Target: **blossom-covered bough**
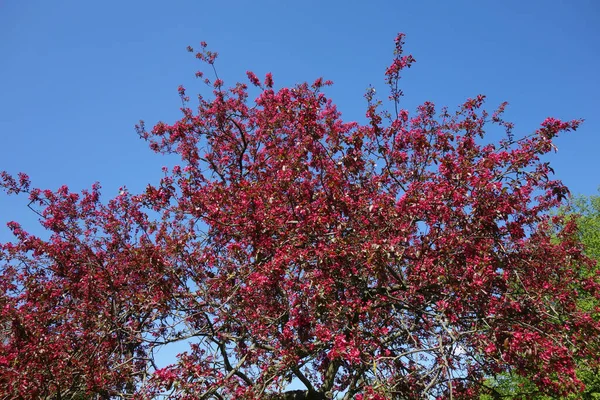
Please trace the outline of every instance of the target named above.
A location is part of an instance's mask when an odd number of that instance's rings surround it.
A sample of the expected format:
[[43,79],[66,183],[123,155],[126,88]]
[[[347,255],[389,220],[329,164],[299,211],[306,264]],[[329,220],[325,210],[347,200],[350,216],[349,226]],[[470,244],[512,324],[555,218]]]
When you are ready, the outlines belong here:
[[[505,103],[491,116],[483,110],[484,96],[467,100],[455,114],[425,102],[413,116],[400,108],[399,73],[415,61],[402,53],[403,35],[397,37],[393,63],[386,71],[393,111],[386,112],[372,90],[366,95],[368,124],[346,123],[321,90],[330,83],[322,80],[276,90],[270,74],[262,81],[249,71],[248,79],[258,97],[251,101],[246,83],[227,88],[221,79],[204,81],[213,88],[210,97],[199,97],[199,106],[192,110],[184,88],[180,87],[183,117],[173,124],[160,123],[148,132],[142,123],[137,130],[155,152],[179,154],[181,163],[166,171],[160,183],[139,194],[123,192],[107,203],[101,203],[98,186],[77,195],[64,187],[54,192],[31,188],[28,177],[3,174],[1,186],[9,193],[26,192],[50,238],[43,240],[11,222],[15,241],[1,245],[0,308],[0,398],[17,398],[350,399],[476,398],[479,393],[494,393],[488,379],[507,370],[530,378],[540,392],[555,395],[576,392],[582,388],[574,373],[576,360],[598,364],[599,321],[577,307],[578,297],[599,297],[597,276],[584,278],[576,271],[592,262],[582,255],[574,221],[548,214],[568,196],[567,188],[550,177],[552,170],[540,157],[553,149],[552,139],[559,133],[576,129],[581,122],[546,119],[534,134],[516,138],[511,124],[502,119]],[[178,340],[190,344],[174,365],[155,365],[155,350]],[[202,45],[197,57],[212,68],[217,56]],[[485,135],[490,124],[507,131],[500,141]]]

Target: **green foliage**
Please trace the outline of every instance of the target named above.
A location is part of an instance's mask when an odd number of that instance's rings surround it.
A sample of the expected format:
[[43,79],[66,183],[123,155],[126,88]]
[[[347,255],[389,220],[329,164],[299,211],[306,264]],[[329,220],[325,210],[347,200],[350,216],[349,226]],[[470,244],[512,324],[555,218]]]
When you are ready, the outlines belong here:
[[502,374],[493,379],[490,379],[488,383],[491,388],[491,394],[485,394],[480,396],[480,400],[514,399],[529,399],[550,400],[550,397],[539,394],[534,384],[533,384],[527,379],[518,375],[505,373],[507,374]]
[[579,229],[582,241],[585,247],[585,253],[590,257],[600,262],[600,189],[599,195],[586,197],[584,196],[579,196],[572,201],[572,213],[578,214],[577,219]]
[[[589,271],[582,271],[580,272],[587,275],[596,274],[600,265],[600,195],[586,197],[584,196],[579,196],[572,201],[572,207],[571,212],[576,216],[581,240],[584,246],[586,255],[595,260],[596,264],[594,269]],[[586,389],[580,398],[587,399],[600,399],[600,371],[596,370],[591,370],[582,365],[577,375],[586,385]],[[590,311],[598,306],[597,302],[589,298],[582,298],[580,302],[581,308],[587,311]],[[600,315],[596,314],[596,318],[600,318]]]

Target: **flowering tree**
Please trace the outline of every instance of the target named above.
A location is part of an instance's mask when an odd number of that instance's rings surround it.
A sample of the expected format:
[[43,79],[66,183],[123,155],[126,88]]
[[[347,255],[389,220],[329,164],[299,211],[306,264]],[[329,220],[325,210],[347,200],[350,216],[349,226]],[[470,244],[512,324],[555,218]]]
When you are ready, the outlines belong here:
[[[124,190],[107,204],[100,201],[98,185],[78,195],[64,187],[55,192],[32,188],[26,175],[2,174],[2,187],[9,193],[26,193],[50,237],[43,240],[11,222],[15,240],[1,246],[0,349],[0,395],[9,398],[101,398],[308,399],[469,398],[495,390],[486,386],[489,378],[509,370],[527,377],[545,394],[565,394],[583,389],[575,374],[576,360],[598,364],[600,325],[592,311],[577,308],[577,296],[600,297],[598,277],[579,274],[576,269],[592,263],[582,252],[575,221],[546,213],[563,202],[568,192],[539,157],[553,149],[552,139],[559,133],[576,129],[581,121],[545,120],[534,134],[515,139],[512,125],[501,118],[505,103],[492,115],[483,110],[484,96],[467,100],[455,114],[425,102],[412,117],[400,107],[399,74],[415,60],[402,52],[403,35],[397,37],[393,62],[385,72],[393,111],[385,111],[372,90],[366,94],[368,124],[347,123],[320,90],[331,83],[322,80],[276,90],[270,73],[262,81],[249,71],[249,82],[260,94],[250,101],[246,83],[227,88],[221,79],[204,79],[213,89],[210,97],[200,97],[197,109],[191,109],[184,87],[180,87],[183,117],[173,124],[160,123],[148,132],[142,122],[137,130],[155,152],[179,154],[182,163],[167,171],[160,183],[135,196]],[[178,363],[162,368],[153,362],[156,349],[175,341],[187,341],[190,349],[178,356]],[[197,57],[212,69],[217,55],[203,45]],[[495,142],[484,136],[489,125],[503,128],[506,136]]]
[[[561,208],[560,212],[571,218],[576,218],[578,226],[578,233],[584,246],[585,254],[594,260],[596,265],[589,271],[589,264],[577,269],[578,273],[585,276],[593,276],[600,265],[598,263],[600,259],[600,196],[578,196],[571,199],[568,207]],[[507,373],[496,377],[490,384],[494,385],[494,390],[506,399],[522,398],[524,394],[528,399],[543,400],[551,400],[557,397],[543,394],[525,377]],[[588,365],[587,360],[583,359],[579,363],[576,371],[577,377],[585,383],[585,391],[563,397],[563,399],[595,399],[600,397],[600,370],[597,365]],[[578,292],[578,307],[585,311],[598,310],[598,297],[586,297],[586,290]],[[494,398],[489,395],[482,395],[480,400],[490,400]],[[596,313],[595,319],[600,318]]]

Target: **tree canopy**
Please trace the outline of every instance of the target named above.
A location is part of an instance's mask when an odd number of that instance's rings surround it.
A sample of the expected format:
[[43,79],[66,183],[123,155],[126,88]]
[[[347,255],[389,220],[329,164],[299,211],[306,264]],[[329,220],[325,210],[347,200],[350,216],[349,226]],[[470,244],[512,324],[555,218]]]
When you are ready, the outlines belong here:
[[[107,202],[101,201],[99,184],[79,194],[62,187],[55,191],[34,188],[26,175],[2,173],[1,185],[8,194],[26,193],[49,237],[34,236],[15,221],[9,224],[16,239],[0,246],[0,309],[0,396],[7,398],[68,398],[85,395],[91,398],[266,399],[371,399],[472,398],[491,391],[488,378],[509,371],[528,378],[539,391],[551,395],[573,394],[584,388],[575,371],[581,359],[596,367],[600,340],[597,304],[586,310],[578,306],[578,298],[600,299],[597,275],[579,273],[581,267],[592,270],[593,261],[584,254],[575,219],[548,213],[567,199],[568,191],[541,157],[554,149],[553,140],[559,134],[577,129],[581,121],[547,118],[532,135],[515,135],[512,124],[503,119],[504,103],[493,113],[485,112],[483,95],[466,100],[455,113],[426,102],[412,114],[401,108],[400,73],[416,61],[403,53],[403,34],[396,37],[393,61],[384,73],[390,98],[379,101],[374,89],[367,92],[366,123],[346,122],[323,92],[328,80],[276,89],[271,73],[263,79],[248,71],[248,82],[227,87],[222,80],[196,73],[211,89],[193,109],[185,88],[180,87],[182,118],[172,124],[159,123],[148,131],[142,122],[136,129],[155,152],[180,156],[179,165],[166,169],[160,182],[137,194],[125,190]],[[187,342],[189,347],[172,366],[155,365],[155,350],[174,342]],[[199,52],[189,49],[211,72],[217,56],[202,43]]]
[[[582,266],[576,270],[583,276],[595,276],[598,272],[600,257],[600,196],[581,196],[573,197],[568,205],[558,210],[561,214],[576,220],[578,225],[578,233],[584,246],[584,253],[594,260],[595,265]],[[494,393],[508,399],[520,399],[525,398],[529,399],[550,400],[554,398],[543,393],[525,377],[514,374],[506,373],[494,378],[490,382],[494,389]],[[562,397],[566,399],[600,399],[600,371],[597,365],[588,365],[587,360],[583,359],[578,362],[576,373],[585,385],[585,389],[581,392]],[[583,310],[592,312],[596,309],[596,319],[600,318],[597,313],[598,298],[587,296],[586,291],[581,291],[578,301],[578,307]],[[482,400],[494,399],[489,395],[482,395]]]

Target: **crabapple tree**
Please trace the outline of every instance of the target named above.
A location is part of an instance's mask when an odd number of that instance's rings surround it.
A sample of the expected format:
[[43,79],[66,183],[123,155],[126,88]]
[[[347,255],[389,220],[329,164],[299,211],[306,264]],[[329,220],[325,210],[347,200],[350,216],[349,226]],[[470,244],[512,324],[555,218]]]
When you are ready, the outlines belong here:
[[[504,103],[492,114],[484,110],[484,95],[469,99],[454,112],[425,103],[412,114],[401,108],[400,76],[416,60],[403,53],[403,35],[396,37],[393,61],[385,72],[390,99],[378,100],[373,89],[366,94],[366,123],[346,122],[323,92],[328,80],[276,89],[271,73],[263,79],[248,71],[248,81],[231,86],[197,72],[210,89],[193,107],[183,86],[178,89],[183,102],[181,120],[147,129],[142,122],[136,129],[155,152],[178,155],[181,160],[158,183],[135,195],[124,190],[111,201],[101,202],[98,184],[78,195],[63,187],[55,191],[35,189],[26,175],[2,174],[2,186],[7,193],[25,193],[48,234],[46,239],[30,233],[14,221],[9,224],[15,240],[2,244],[0,286],[0,393],[3,398],[64,398],[299,399],[376,399],[471,398],[495,390],[487,385],[489,378],[509,371],[528,378],[541,392],[558,396],[584,389],[575,372],[577,361],[597,365],[600,334],[596,310],[581,310],[577,298],[599,298],[598,275],[580,275],[576,269],[592,264],[582,251],[575,220],[548,213],[568,198],[568,189],[552,177],[552,169],[541,157],[554,149],[554,137],[577,128],[581,122],[547,119],[530,135],[515,135],[513,125],[503,119]],[[155,365],[155,350],[179,340],[190,345],[171,366]],[[217,55],[202,43],[196,55],[212,74]]]

